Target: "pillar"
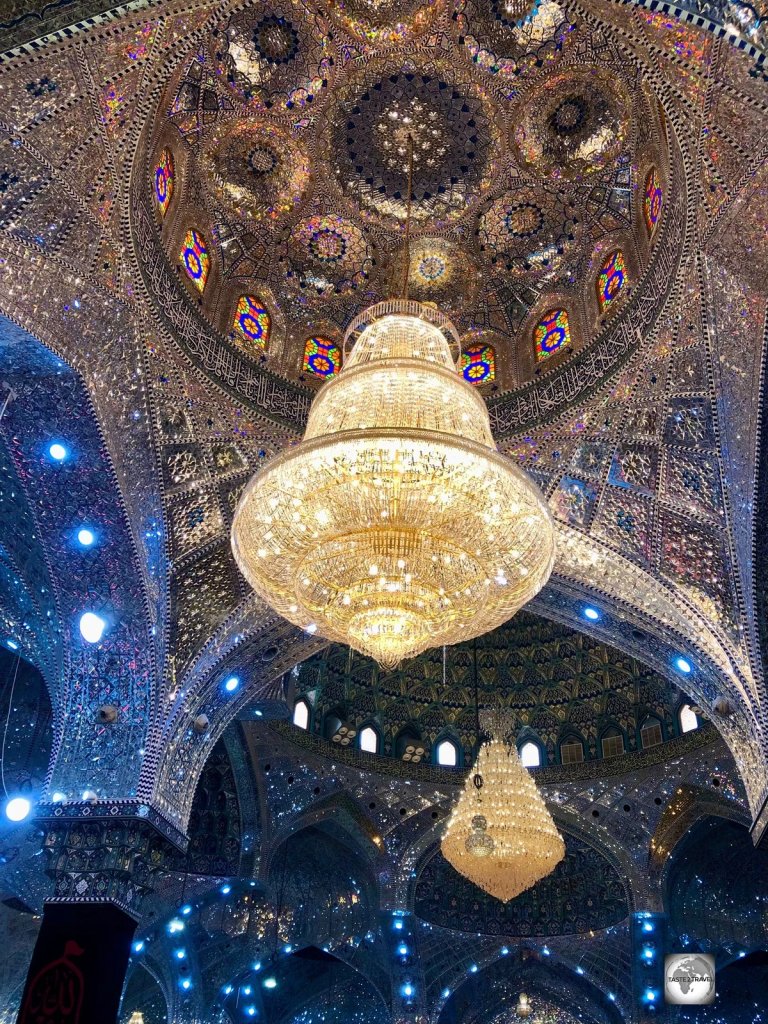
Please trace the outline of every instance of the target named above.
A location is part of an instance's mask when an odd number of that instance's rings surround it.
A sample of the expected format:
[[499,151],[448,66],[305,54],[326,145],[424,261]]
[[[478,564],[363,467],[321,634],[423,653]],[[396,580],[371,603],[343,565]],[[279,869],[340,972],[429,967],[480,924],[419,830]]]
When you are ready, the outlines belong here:
[[54,881],[54,895],[45,902],[42,923],[29,968],[17,1024],[115,1024],[141,902],[152,889],[155,874],[179,853],[184,839],[159,816],[130,800],[117,803],[60,805],[43,808],[39,820],[44,829],[44,851],[47,861],[46,872]]
[[667,1020],[667,1009],[664,999],[664,959],[667,952],[667,919],[664,913],[641,911],[633,914],[631,918],[632,962],[632,984],[634,1011],[633,1019],[641,1024],[651,1024]]

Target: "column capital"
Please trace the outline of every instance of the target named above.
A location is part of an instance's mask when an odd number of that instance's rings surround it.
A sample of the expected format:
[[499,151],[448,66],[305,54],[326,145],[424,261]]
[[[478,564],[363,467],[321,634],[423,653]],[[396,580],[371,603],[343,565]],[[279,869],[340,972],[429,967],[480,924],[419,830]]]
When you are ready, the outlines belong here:
[[43,848],[47,858],[46,872],[54,881],[54,894],[45,902],[56,903],[110,903],[138,920],[141,899],[154,888],[154,877],[184,851],[185,838],[154,810],[137,801],[127,800],[101,803],[69,803],[43,806],[36,817],[44,831]]

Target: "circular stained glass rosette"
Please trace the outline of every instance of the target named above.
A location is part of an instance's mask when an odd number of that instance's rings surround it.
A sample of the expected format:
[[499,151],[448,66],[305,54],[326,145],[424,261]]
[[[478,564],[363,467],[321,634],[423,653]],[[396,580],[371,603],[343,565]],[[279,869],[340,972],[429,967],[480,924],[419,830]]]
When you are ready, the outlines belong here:
[[570,324],[567,311],[559,308],[548,312],[537,325],[534,331],[535,357],[537,361],[542,361],[569,347],[571,343]]
[[531,279],[538,279],[560,267],[567,252],[572,248],[578,229],[577,211],[567,194],[548,186],[521,186],[499,198],[486,207],[480,218],[478,229],[478,238],[481,249],[490,255],[492,264]]
[[274,221],[295,209],[305,196],[310,177],[309,161],[302,148],[284,132],[275,126],[245,122],[235,124],[213,134],[204,145],[201,160],[204,173],[217,200],[244,220],[255,223],[263,220]]
[[619,250],[609,256],[601,269],[598,280],[598,294],[601,311],[607,309],[623,288],[626,278],[626,270],[623,255]]
[[341,370],[341,351],[338,345],[331,340],[320,336],[314,336],[307,339],[305,343],[302,368],[306,372],[322,378],[331,377]]
[[204,291],[210,268],[210,256],[204,239],[201,234],[194,229],[190,229],[185,236],[180,255],[182,263],[188,276],[193,282],[200,292]]
[[532,170],[559,178],[583,177],[615,164],[628,143],[631,103],[626,88],[618,77],[597,68],[577,70],[569,68],[550,78],[526,99],[514,132],[514,141],[521,161]]
[[237,347],[252,357],[260,357],[266,349],[269,339],[271,327],[271,318],[267,309],[263,302],[255,296],[243,295],[239,300],[236,309],[232,326],[232,337]]
[[481,342],[467,344],[462,350],[459,366],[462,376],[471,384],[477,386],[494,382],[496,375],[496,358],[494,348],[489,344]]
[[329,151],[342,191],[368,214],[401,222],[407,217],[409,137],[413,140],[412,218],[417,222],[450,220],[462,216],[487,191],[496,169],[496,157],[503,145],[487,108],[486,98],[474,84],[457,80],[455,70],[448,65],[410,66],[406,61],[401,71],[392,74],[389,66],[380,62],[348,83],[334,119]]
[[550,0],[509,5],[502,0],[459,0],[452,15],[459,38],[474,63],[498,81],[509,80],[556,61],[575,29],[560,5]]
[[175,179],[174,174],[174,159],[170,149],[164,148],[156,165],[154,174],[155,196],[158,206],[163,216],[167,212],[173,193]]
[[291,231],[287,246],[287,278],[289,283],[308,297],[327,297],[337,294],[347,294],[365,286],[373,265],[373,251],[365,232],[350,220],[333,215],[316,215],[301,222]]
[[652,168],[647,177],[644,201],[644,215],[649,233],[652,233],[657,224],[661,213],[663,198],[663,193],[658,173],[656,169]]
[[383,44],[392,44],[403,42],[414,35],[426,31],[445,5],[445,0],[337,0],[330,7],[331,16],[337,19],[349,33],[370,43]]
[[236,13],[218,27],[216,38],[216,58],[221,72],[232,89],[243,100],[261,109],[300,109],[317,104],[326,91],[334,66],[332,35],[323,19],[307,4],[284,0],[276,3],[258,3]]

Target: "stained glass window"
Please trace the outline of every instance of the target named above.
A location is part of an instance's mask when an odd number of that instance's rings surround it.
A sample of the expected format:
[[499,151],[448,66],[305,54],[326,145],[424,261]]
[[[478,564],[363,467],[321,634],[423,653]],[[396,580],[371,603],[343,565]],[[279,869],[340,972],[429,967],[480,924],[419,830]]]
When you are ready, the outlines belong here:
[[626,267],[622,251],[616,250],[609,255],[601,267],[597,283],[597,292],[599,305],[601,313],[608,309],[624,286],[626,279]]
[[205,240],[201,234],[194,229],[190,229],[186,234],[179,257],[189,277],[194,283],[200,292],[204,290],[210,270],[210,257]]
[[534,333],[535,357],[537,362],[547,359],[570,345],[571,339],[569,320],[567,311],[563,309],[554,309],[547,312],[535,327]]
[[460,360],[460,370],[465,380],[474,385],[489,383],[495,380],[495,351],[491,345],[479,343],[468,346],[462,353]]
[[646,181],[643,210],[646,224],[649,235],[653,233],[661,213],[663,198],[663,193],[658,173],[655,167],[649,171]]
[[156,201],[163,217],[167,213],[173,193],[174,187],[174,162],[172,152],[166,147],[162,152],[155,168],[154,183]]
[[271,325],[271,317],[264,303],[255,296],[243,295],[238,301],[232,327],[232,331],[236,344],[248,354],[254,356],[260,356],[266,348],[269,340]]
[[321,337],[311,337],[306,340],[302,367],[305,372],[309,372],[321,377],[329,377],[339,372],[341,368],[341,351],[338,345],[329,339]]

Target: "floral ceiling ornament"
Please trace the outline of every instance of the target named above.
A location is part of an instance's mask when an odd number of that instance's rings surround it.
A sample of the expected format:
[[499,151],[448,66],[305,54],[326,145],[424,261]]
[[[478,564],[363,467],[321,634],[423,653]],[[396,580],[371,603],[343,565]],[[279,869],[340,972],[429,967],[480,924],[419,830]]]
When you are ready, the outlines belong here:
[[489,894],[506,903],[552,872],[565,855],[565,845],[531,776],[520,762],[515,746],[506,742],[508,720],[504,714],[496,713],[487,716],[483,729],[490,737],[481,747],[475,764],[449,820],[441,845],[443,855],[458,872]]

